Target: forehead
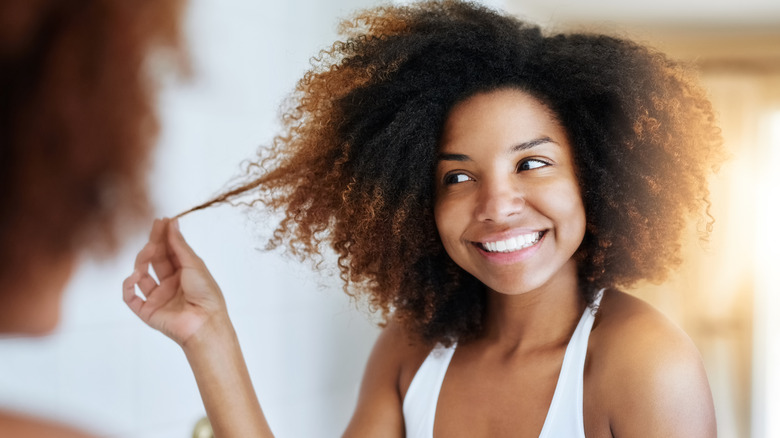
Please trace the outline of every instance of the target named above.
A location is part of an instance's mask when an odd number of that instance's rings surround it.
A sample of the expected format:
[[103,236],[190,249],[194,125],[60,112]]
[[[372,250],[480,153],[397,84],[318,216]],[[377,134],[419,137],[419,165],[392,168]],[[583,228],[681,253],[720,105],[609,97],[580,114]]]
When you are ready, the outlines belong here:
[[516,89],[505,88],[492,91],[478,93],[456,104],[451,110],[445,122],[439,149],[443,151],[453,148],[489,143],[508,144],[527,141],[544,136],[552,138],[557,141],[567,142],[566,132],[555,114],[543,102],[526,92]]

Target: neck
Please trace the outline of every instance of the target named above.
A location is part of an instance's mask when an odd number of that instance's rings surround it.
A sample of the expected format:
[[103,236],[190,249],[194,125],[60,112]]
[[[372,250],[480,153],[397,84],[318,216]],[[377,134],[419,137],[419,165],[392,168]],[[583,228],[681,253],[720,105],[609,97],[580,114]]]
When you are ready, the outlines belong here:
[[510,295],[488,290],[485,330],[482,338],[486,341],[504,346],[509,349],[515,350],[519,349],[524,350],[560,343],[567,343],[586,306],[584,300],[579,292],[576,263],[570,260],[556,276],[541,287],[520,294]]

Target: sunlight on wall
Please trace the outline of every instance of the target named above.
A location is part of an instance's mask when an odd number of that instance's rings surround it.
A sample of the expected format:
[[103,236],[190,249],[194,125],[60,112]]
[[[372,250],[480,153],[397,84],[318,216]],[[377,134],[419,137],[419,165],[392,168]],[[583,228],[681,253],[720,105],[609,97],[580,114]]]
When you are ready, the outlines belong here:
[[780,109],[768,116],[768,126],[770,143],[766,149],[767,155],[762,161],[762,167],[759,174],[758,199],[762,201],[758,205],[756,233],[757,265],[757,277],[755,303],[755,335],[754,340],[757,354],[754,363],[754,408],[753,429],[755,437],[780,437],[780,419],[776,414],[780,409],[780,345],[777,341],[777,337],[780,333],[780,296],[778,296],[778,274],[780,267],[780,228],[777,223],[780,218],[780,174],[777,170],[780,166]]

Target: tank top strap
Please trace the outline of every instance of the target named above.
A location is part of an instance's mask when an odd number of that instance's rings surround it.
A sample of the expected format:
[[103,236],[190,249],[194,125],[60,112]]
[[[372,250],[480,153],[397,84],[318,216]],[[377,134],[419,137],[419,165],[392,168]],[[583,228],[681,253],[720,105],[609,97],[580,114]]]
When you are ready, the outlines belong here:
[[402,408],[405,424],[406,438],[431,438],[433,430],[439,393],[450,362],[456,348],[456,343],[449,347],[437,344],[424,361],[416,373],[405,395]]
[[589,338],[604,291],[602,288],[597,294],[592,304],[585,309],[567,346],[554,394],[540,437],[545,438],[567,437],[574,438],[585,438],[584,430],[583,403],[584,369]]

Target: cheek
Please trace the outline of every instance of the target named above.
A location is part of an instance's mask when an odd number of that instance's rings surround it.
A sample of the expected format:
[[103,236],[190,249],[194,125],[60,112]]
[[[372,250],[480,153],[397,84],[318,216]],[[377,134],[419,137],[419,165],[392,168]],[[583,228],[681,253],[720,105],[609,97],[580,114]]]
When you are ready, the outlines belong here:
[[564,239],[568,246],[573,245],[577,247],[584,237],[585,229],[585,208],[580,193],[579,187],[573,178],[561,178],[551,183],[536,188],[532,206],[538,210],[542,215],[550,219],[554,224],[555,232],[559,239]]
[[560,188],[561,193],[565,193],[568,195],[560,197],[561,201],[556,207],[560,214],[562,224],[560,224],[565,231],[566,235],[575,242],[578,247],[584,237],[586,226],[586,220],[584,204],[582,200],[578,186],[574,183],[570,183],[565,187]]
[[441,203],[437,202],[434,207],[434,216],[436,228],[442,241],[445,241],[448,234],[448,227],[450,223],[447,219],[448,216],[446,208]]
[[452,255],[452,250],[456,242],[458,242],[462,233],[461,224],[463,215],[459,213],[457,208],[453,203],[437,202],[434,207],[434,217],[438,233],[444,247],[448,254]]

